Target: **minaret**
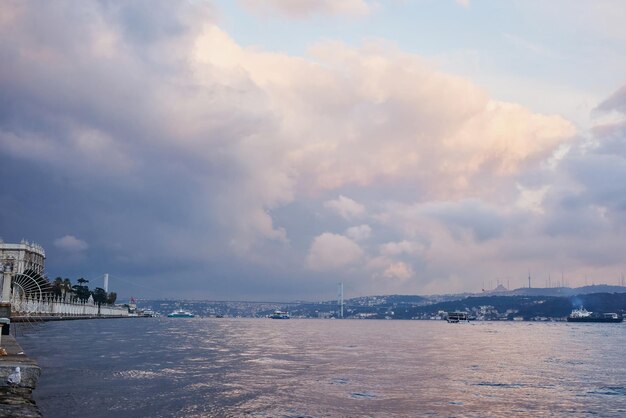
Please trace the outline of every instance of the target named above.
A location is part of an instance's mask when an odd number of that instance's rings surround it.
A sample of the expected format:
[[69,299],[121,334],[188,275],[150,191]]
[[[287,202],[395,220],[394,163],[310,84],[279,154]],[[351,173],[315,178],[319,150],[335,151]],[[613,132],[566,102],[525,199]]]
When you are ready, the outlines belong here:
[[530,273],[529,271],[528,280],[528,288],[531,288],[531,278]]
[[108,286],[109,274],[107,273],[105,274],[104,275],[104,283],[103,285],[104,291],[108,293]]

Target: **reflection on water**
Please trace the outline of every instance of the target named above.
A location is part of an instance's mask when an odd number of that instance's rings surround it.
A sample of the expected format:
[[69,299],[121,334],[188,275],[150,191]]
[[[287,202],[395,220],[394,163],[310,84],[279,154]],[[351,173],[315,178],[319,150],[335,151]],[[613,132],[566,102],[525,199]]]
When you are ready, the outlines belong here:
[[190,319],[144,318],[140,319],[73,321],[46,323],[24,331],[18,339],[28,354],[37,359],[44,370],[35,397],[46,417],[190,417],[199,416],[304,417],[506,416],[626,416],[625,324],[501,323],[448,324],[442,321],[363,321],[236,319]]

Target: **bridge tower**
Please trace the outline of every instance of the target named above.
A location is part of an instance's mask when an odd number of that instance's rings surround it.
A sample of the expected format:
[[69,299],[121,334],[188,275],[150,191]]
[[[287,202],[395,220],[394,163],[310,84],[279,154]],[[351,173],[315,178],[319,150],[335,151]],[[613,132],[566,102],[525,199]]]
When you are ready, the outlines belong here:
[[338,286],[338,297],[339,313],[339,317],[342,318],[344,317],[344,303],[343,286],[343,282],[340,282]]

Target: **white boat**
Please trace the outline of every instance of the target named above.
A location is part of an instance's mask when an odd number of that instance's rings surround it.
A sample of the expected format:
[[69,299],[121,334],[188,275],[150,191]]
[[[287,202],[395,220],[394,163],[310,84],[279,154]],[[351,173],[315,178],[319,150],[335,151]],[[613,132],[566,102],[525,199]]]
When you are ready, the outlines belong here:
[[159,317],[160,315],[160,314],[150,309],[147,309],[142,312],[142,316],[147,317]]
[[167,315],[170,318],[193,318],[196,316],[191,313],[182,309],[178,309]]
[[269,317],[269,318],[274,319],[289,319],[290,317],[288,313],[283,311],[277,310],[276,309]]
[[588,322],[611,323],[621,323],[623,319],[622,315],[615,313],[596,313],[588,311],[583,307],[579,309],[572,310],[571,314],[567,318],[567,322]]
[[570,318],[575,319],[585,319],[591,317],[591,316],[593,312],[588,311],[583,307],[579,308],[581,309],[573,309],[570,315]]

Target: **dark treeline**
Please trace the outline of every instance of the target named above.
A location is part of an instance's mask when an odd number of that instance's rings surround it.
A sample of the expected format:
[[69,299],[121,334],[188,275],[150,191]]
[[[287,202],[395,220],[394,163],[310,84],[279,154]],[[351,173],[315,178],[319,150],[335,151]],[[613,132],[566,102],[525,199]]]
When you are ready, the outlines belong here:
[[567,297],[523,296],[491,296],[469,297],[460,300],[437,303],[431,305],[396,309],[394,311],[394,318],[408,319],[423,314],[435,314],[441,311],[465,311],[469,312],[479,309],[484,306],[489,306],[502,313],[511,311],[511,316],[522,316],[525,320],[537,317],[560,318],[568,316],[574,308],[584,307],[589,310],[600,312],[626,312],[626,293],[597,293],[595,294],[579,295]]
[[97,287],[91,291],[87,284],[89,281],[83,278],[79,278],[76,282],[76,284],[72,284],[69,278],[56,277],[50,284],[51,292],[54,297],[69,301],[79,301],[86,302],[91,296],[97,305],[106,304],[114,304],[117,298],[117,294],[114,292],[107,293],[103,288]]
[[[563,318],[569,315],[574,308],[584,307],[590,311],[626,313],[626,293],[596,293],[572,296],[504,296],[500,295],[484,296],[471,296],[456,300],[427,304],[416,305],[422,301],[411,296],[384,297],[384,302],[368,306],[356,306],[349,301],[344,310],[344,317],[361,317],[375,319],[387,318],[400,319],[426,318],[438,315],[442,312],[463,311],[470,313],[475,313],[486,308],[491,312],[499,313],[498,318],[512,319],[519,316],[528,319],[544,317],[549,318]],[[331,316],[336,316],[337,306],[336,302],[324,304],[308,303],[289,307],[290,312],[297,316],[315,317],[321,312],[330,312]]]

